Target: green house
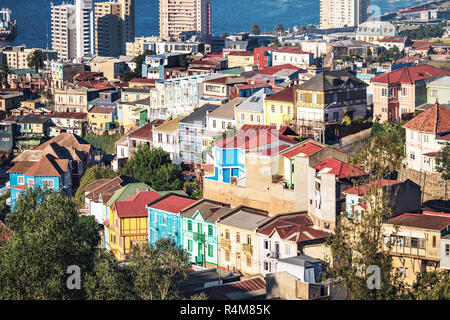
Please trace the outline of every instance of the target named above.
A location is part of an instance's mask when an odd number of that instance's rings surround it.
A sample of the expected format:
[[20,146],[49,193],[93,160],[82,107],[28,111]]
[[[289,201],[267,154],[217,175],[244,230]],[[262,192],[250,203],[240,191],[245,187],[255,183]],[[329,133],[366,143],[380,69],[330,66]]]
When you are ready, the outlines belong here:
[[183,248],[187,250],[190,255],[191,261],[194,264],[204,266],[218,266],[218,234],[217,221],[221,218],[228,214],[231,210],[229,205],[224,203],[203,199],[182,210],[181,212],[182,230],[183,237],[182,240]]

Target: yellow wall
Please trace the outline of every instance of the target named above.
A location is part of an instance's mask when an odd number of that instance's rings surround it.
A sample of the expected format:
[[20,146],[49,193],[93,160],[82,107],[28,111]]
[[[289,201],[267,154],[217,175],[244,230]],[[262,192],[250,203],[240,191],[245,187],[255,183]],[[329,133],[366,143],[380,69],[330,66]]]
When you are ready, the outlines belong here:
[[[294,103],[275,101],[265,100],[266,121],[265,125],[283,125],[285,120],[286,121],[294,119],[295,112]],[[272,105],[275,109],[273,113],[272,109]],[[287,112],[290,111],[290,113]]]
[[112,122],[112,115],[110,114],[89,113],[88,113],[88,121],[90,126],[92,126],[97,129],[103,129],[106,127],[106,123],[111,122]]
[[[219,237],[219,268],[228,269],[232,272],[235,268],[245,274],[258,274],[257,243],[257,236],[255,232],[239,228],[229,226],[218,223]],[[247,236],[249,236],[251,240],[252,250],[252,254],[249,254],[248,251],[243,250],[243,244],[248,244]],[[225,250],[229,250],[229,261],[226,260]],[[226,231],[229,231],[229,241],[225,239]],[[237,242],[237,232],[240,236],[240,243]],[[247,266],[247,256],[250,260],[251,264]],[[236,253],[240,255],[240,261],[235,260],[237,259]],[[225,245],[227,243],[231,244],[231,248]]]
[[[239,130],[243,125],[248,124],[258,124],[263,125],[264,123],[264,114],[262,113],[254,112],[250,112],[246,111],[236,110],[236,114],[235,117],[237,126],[237,130]],[[245,115],[244,121],[241,120],[241,114]],[[253,121],[251,121],[251,115],[253,115]],[[258,123],[258,116],[260,117],[259,120],[260,120]]]

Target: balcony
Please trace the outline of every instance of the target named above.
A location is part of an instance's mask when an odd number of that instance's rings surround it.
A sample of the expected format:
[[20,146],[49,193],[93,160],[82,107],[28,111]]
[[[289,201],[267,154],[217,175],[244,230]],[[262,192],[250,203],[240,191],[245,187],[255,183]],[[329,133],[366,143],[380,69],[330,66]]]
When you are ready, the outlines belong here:
[[193,234],[193,239],[196,241],[204,241],[205,239],[205,235],[203,233],[195,232]]
[[249,244],[242,244],[242,252],[250,256],[253,256],[253,245]]
[[270,258],[277,259],[279,259],[280,255],[280,253],[278,252],[273,251],[271,252],[270,253]]
[[229,248],[227,249],[231,250],[231,240],[224,239],[220,239],[219,242],[219,246],[225,248]]

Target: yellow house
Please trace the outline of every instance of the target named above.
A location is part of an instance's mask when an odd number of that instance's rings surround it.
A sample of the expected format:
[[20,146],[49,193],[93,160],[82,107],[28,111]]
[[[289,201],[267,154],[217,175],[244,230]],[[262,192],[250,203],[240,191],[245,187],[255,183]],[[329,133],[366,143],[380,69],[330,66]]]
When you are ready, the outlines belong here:
[[238,130],[244,125],[265,125],[264,111],[265,107],[264,101],[267,95],[273,94],[272,88],[263,88],[258,91],[248,98],[243,102],[235,108],[236,127]]
[[390,250],[393,257],[393,265],[406,284],[413,284],[416,280],[419,273],[435,270],[441,266],[442,261],[441,239],[450,234],[450,214],[426,211],[420,214],[405,213],[390,219],[384,223],[384,250]]
[[219,251],[218,255],[219,261],[219,268],[235,272],[238,271],[247,275],[258,274],[258,262],[257,237],[256,230],[259,224],[260,224],[268,219],[268,212],[243,206],[239,206],[218,221],[219,247]]
[[145,205],[159,198],[161,195],[154,191],[143,191],[123,201],[115,202],[111,208],[110,219],[108,222],[110,231],[110,249],[118,261],[123,261],[128,259],[132,246],[139,243],[148,243],[148,211]]
[[110,128],[110,124],[116,121],[116,112],[114,107],[93,106],[88,112],[88,120],[89,126],[97,130],[106,130]]
[[279,126],[284,125],[285,121],[289,121],[294,119],[295,115],[295,110],[294,106],[295,102],[294,93],[294,87],[290,87],[268,97],[265,99],[265,103],[266,125],[272,125]]
[[254,63],[254,55],[253,51],[234,51],[236,52],[231,52],[227,55],[228,63],[228,68],[243,68],[247,66],[255,64]]

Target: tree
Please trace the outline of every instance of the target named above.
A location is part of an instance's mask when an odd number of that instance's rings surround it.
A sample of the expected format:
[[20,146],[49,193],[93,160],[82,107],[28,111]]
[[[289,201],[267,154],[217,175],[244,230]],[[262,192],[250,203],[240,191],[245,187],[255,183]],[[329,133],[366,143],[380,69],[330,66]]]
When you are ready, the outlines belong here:
[[[386,125],[386,127],[381,126],[370,138],[356,145],[355,150],[350,162],[354,167],[358,166],[366,175],[352,180],[354,187],[365,186],[365,191],[361,199],[367,209],[360,211],[354,211],[338,217],[334,234],[329,238],[327,243],[332,253],[332,260],[327,267],[327,273],[329,277],[339,280],[346,290],[348,299],[389,299],[396,298],[403,290],[403,286],[398,280],[398,275],[394,270],[392,263],[392,257],[390,253],[390,242],[384,246],[383,231],[383,222],[391,216],[392,210],[391,198],[393,191],[388,187],[380,187],[378,183],[379,179],[388,179],[400,169],[404,156],[403,145],[400,141],[402,135],[399,128]],[[369,266],[378,266],[381,272],[380,289],[368,289],[367,282],[371,274]]]
[[42,69],[44,65],[44,57],[41,51],[37,50],[35,50],[27,56],[27,61],[28,67],[35,69],[36,73],[38,73],[39,69]]
[[[177,173],[181,172],[178,167],[173,165],[168,154],[161,148],[155,148],[151,149],[146,145],[144,145],[139,147],[130,160],[128,160],[124,167],[120,171],[122,174],[130,176],[149,185],[156,190],[167,190],[166,187],[174,186],[178,186],[180,177]],[[165,166],[169,164],[172,166]],[[183,187],[181,183],[180,188]]]
[[6,200],[10,197],[10,191],[8,190],[4,195],[0,196],[0,221],[4,222],[6,218],[10,211],[10,207],[6,204]]
[[281,44],[278,38],[275,38],[271,41],[270,46],[278,47],[281,47]]
[[346,126],[350,126],[352,122],[350,116],[348,115],[346,115],[343,117],[342,124]]
[[174,240],[170,238],[164,238],[159,240],[153,245],[145,243],[136,245],[132,248],[129,263],[130,269],[132,270],[134,279],[134,286],[140,298],[146,300],[166,300],[178,298],[178,289],[180,284],[186,279],[188,270],[190,266],[189,254],[185,250],[178,246]]
[[279,35],[283,33],[285,31],[284,27],[280,24],[277,24],[274,29],[274,31],[278,33]]
[[229,36],[227,32],[223,32],[220,37],[223,38],[223,39],[228,37]]
[[151,50],[145,50],[143,53],[135,58],[136,67],[135,70],[129,70],[124,72],[121,77],[121,80],[127,82],[134,78],[141,78],[142,76],[142,64],[144,63],[147,56],[155,54],[155,51]]
[[94,219],[81,219],[73,202],[61,192],[57,192],[49,189],[29,188],[21,193],[21,196],[15,205],[13,214],[7,215],[6,224],[14,233],[13,237],[0,248],[0,299],[84,299],[84,290],[70,290],[67,285],[69,275],[67,271],[69,266],[79,266],[82,275],[88,273],[92,268],[93,257],[99,240],[98,227]]
[[251,29],[251,33],[255,35],[259,35],[261,32],[259,25],[253,24],[255,25],[252,25]]
[[188,66],[187,55],[185,54],[180,54],[179,57],[179,66],[182,68],[187,68]]
[[447,272],[443,271],[434,271],[430,272],[425,272],[418,274],[416,282],[412,286],[412,290],[409,290],[408,295],[409,298],[415,300],[450,300],[450,276]]
[[73,200],[75,204],[79,207],[84,206],[85,202],[84,191],[86,186],[95,181],[101,179],[111,179],[117,176],[119,174],[108,167],[101,167],[96,165],[86,170],[81,180],[80,185],[75,195]]
[[166,163],[155,171],[155,174],[151,178],[151,187],[158,191],[178,190],[182,189],[183,185],[183,178],[181,168],[171,163]]
[[442,174],[442,178],[446,181],[450,179],[450,144],[446,142],[446,144],[438,153],[436,157],[436,168],[437,172]]
[[208,297],[206,293],[205,292],[201,292],[201,293],[191,296],[191,300],[198,300],[203,301],[208,300]]
[[4,64],[0,65],[0,84],[2,87],[3,88],[7,88],[8,86],[8,77],[11,73],[11,71],[8,65],[7,64]]

